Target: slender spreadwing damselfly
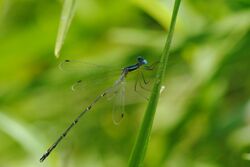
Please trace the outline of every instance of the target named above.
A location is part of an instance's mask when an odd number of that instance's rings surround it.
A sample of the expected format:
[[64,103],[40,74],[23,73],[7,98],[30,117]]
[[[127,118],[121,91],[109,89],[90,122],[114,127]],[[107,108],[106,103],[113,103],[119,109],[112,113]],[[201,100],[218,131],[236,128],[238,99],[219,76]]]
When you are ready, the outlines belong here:
[[[94,99],[75,119],[65,130],[60,136],[47,150],[42,156],[40,159],[40,162],[43,162],[57,146],[66,136],[73,127],[78,123],[81,118],[86,112],[90,111],[97,102],[104,97],[109,94],[114,93],[117,95],[117,100],[122,104],[124,104],[125,96],[124,98],[125,90],[125,80],[127,76],[130,72],[137,71],[138,71],[137,78],[135,82],[134,90],[137,92],[137,87],[140,86],[143,88],[143,84],[146,85],[148,84],[141,70],[139,69],[152,70],[153,70],[157,63],[153,63],[152,65],[146,65],[148,64],[147,60],[142,57],[138,57],[136,63],[132,65],[122,68],[122,71],[119,77],[114,83],[113,85],[105,90]],[[117,110],[113,110],[113,115],[112,113],[114,123],[117,124],[121,121],[124,116],[124,110],[123,106],[120,110],[119,108],[119,112],[117,115]],[[69,60],[65,60],[64,63],[68,63],[71,61]],[[138,77],[142,77],[142,82],[139,81]]]

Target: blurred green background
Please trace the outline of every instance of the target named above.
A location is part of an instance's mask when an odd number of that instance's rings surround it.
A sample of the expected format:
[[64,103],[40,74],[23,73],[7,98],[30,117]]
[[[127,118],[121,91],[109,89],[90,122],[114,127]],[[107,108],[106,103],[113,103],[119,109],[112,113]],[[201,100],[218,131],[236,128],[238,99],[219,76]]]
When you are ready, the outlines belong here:
[[[101,69],[86,71],[86,67],[72,72],[63,72],[58,69],[58,64],[65,59],[81,59],[85,61],[108,66],[121,67],[133,63],[137,56],[141,55],[147,58],[150,62],[157,61],[163,49],[170,20],[174,1],[160,0],[146,0],[116,1],[106,0],[78,1],[75,15],[61,51],[61,57],[57,60],[54,55],[54,48],[63,1],[58,0],[0,0],[0,167],[32,167],[36,166],[71,167],[123,167],[127,165],[129,157],[147,103],[144,99],[131,101],[131,97],[141,98],[129,94],[126,103],[126,116],[119,126],[115,126],[112,122],[112,104],[108,101],[103,100],[94,107],[92,112],[87,114],[48,158],[40,165],[39,158],[83,108],[102,90],[110,85],[113,80],[108,80]],[[250,48],[250,0],[214,0],[210,1],[196,0],[184,0],[181,5],[171,53],[164,84],[166,88],[161,95],[156,115],[144,167],[151,167],[160,166],[167,167],[250,167]],[[74,92],[69,89],[78,78],[88,82],[86,89]],[[94,84],[88,80],[95,78]],[[134,86],[128,86],[129,91]]]

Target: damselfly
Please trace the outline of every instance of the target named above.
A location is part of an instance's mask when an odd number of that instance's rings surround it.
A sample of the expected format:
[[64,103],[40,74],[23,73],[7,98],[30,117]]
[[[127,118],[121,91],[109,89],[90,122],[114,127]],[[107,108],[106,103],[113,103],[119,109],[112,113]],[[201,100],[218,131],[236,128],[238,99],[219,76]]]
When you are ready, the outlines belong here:
[[[138,57],[137,59],[137,63],[126,67],[122,69],[120,76],[111,87],[106,89],[91,102],[76,118],[66,129],[61,135],[54,143],[51,147],[49,147],[47,151],[44,153],[40,159],[40,162],[43,162],[50,154],[56,147],[61,141],[69,132],[78,122],[83,115],[88,111],[92,109],[92,108],[100,99],[109,94],[112,92],[117,92],[115,93],[120,94],[118,99],[116,99],[122,102],[120,103],[124,103],[124,96],[121,95],[123,95],[125,90],[124,85],[126,77],[130,72],[135,71],[139,71],[137,77],[141,76],[142,79],[144,84],[145,84],[149,83],[145,80],[145,78],[142,72],[137,69],[139,69],[143,68],[146,70],[151,70],[154,68],[157,63],[155,63],[149,66],[146,64],[148,64],[147,60],[142,57]],[[119,122],[124,116],[124,112],[122,108],[118,116],[117,113],[113,114],[113,120],[115,124],[119,123]],[[138,80],[136,80],[134,88],[135,92],[136,90],[137,92]],[[69,60],[65,60],[65,64],[69,62]],[[140,81],[139,83],[142,88],[142,84]]]

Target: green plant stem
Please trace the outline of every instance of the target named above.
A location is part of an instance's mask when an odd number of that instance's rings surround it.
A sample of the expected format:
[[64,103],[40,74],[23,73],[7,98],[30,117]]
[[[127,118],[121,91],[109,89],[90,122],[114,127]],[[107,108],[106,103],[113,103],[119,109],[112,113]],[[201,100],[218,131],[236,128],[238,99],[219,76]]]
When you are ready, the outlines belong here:
[[129,163],[129,167],[135,167],[142,166],[147,149],[148,143],[149,140],[152,127],[155,113],[157,105],[159,98],[161,88],[163,79],[164,77],[168,59],[170,52],[170,48],[174,32],[175,25],[178,12],[181,1],[182,0],[176,0],[175,3],[173,11],[171,20],[170,27],[165,45],[160,61],[160,63],[156,76],[156,81],[153,88],[147,108],[140,128],[137,138],[130,157]]

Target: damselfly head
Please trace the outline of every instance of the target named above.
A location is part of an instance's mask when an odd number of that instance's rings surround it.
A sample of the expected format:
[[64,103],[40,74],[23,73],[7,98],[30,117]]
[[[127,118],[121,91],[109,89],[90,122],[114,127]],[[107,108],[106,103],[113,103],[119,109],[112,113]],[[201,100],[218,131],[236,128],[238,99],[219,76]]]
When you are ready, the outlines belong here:
[[137,58],[137,61],[142,65],[149,63],[147,61],[147,60],[140,56]]

